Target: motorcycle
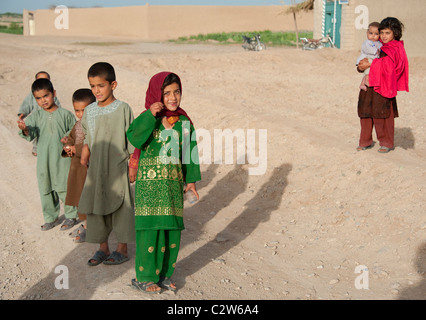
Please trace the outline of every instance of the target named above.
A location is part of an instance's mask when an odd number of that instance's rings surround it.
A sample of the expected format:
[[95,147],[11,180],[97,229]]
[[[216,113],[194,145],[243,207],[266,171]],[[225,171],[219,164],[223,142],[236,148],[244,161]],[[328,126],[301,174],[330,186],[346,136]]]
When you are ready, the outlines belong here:
[[260,41],[260,35],[258,34],[251,38],[250,38],[244,35],[242,36],[243,38],[243,43],[242,47],[246,50],[259,51],[266,50],[266,47],[264,43]]
[[319,49],[330,46],[330,47],[335,48],[335,45],[332,39],[329,35],[326,36],[320,39],[299,38],[302,42],[302,50],[314,50]]

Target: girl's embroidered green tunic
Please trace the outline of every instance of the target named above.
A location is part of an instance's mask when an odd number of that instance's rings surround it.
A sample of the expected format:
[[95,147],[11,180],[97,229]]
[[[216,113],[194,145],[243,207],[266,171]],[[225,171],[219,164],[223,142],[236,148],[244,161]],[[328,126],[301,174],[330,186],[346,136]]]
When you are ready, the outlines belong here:
[[184,116],[179,116],[179,120],[175,123],[172,129],[167,129],[163,126],[161,118],[157,118],[148,110],[134,120],[127,131],[128,140],[137,148],[141,149],[135,189],[135,224],[136,230],[184,230],[183,215],[183,197],[184,183],[191,183],[201,180],[198,153],[194,129],[189,120]]

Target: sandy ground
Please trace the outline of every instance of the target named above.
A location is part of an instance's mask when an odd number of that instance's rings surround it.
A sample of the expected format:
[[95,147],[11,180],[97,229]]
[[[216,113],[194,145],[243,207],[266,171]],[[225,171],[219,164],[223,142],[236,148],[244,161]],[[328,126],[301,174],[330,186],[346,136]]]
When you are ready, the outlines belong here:
[[[1,158],[0,203],[2,219],[0,238],[0,298],[4,300],[31,299],[188,300],[235,299],[239,300],[334,299],[424,299],[426,295],[425,264],[426,245],[425,238],[426,141],[425,74],[426,58],[410,57],[410,93],[398,94],[400,118],[396,120],[396,149],[388,154],[378,154],[378,144],[372,150],[357,152],[359,125],[356,108],[360,76],[353,66],[358,53],[329,49],[307,52],[290,48],[269,48],[263,52],[246,52],[238,45],[185,45],[133,42],[116,46],[82,46],[74,43],[93,39],[45,38],[0,34],[0,137]],[[86,263],[98,247],[94,244],[76,244],[58,227],[46,232],[40,231],[42,217],[35,170],[36,158],[31,155],[31,144],[17,136],[16,113],[38,70],[49,71],[63,107],[72,110],[71,96],[75,89],[88,86],[86,75],[88,68],[97,61],[108,61],[115,66],[119,84],[115,96],[129,103],[136,115],[142,111],[148,81],[157,71],[170,70],[180,75],[183,82],[183,106],[198,127],[213,133],[215,129],[242,129],[247,136],[248,129],[267,129],[267,171],[262,175],[249,175],[250,164],[203,164],[202,171],[203,180],[198,185],[201,198],[197,204],[186,206],[182,245],[174,278],[179,289],[176,293],[165,292],[160,295],[147,296],[131,288],[130,281],[134,276],[134,243],[129,246],[131,260],[121,265],[89,267]],[[55,280],[64,272],[54,269],[58,266],[67,266],[69,278],[69,289],[55,289]],[[358,289],[356,267],[365,266],[362,272],[368,289]],[[116,242],[112,234],[111,241],[113,249]]]

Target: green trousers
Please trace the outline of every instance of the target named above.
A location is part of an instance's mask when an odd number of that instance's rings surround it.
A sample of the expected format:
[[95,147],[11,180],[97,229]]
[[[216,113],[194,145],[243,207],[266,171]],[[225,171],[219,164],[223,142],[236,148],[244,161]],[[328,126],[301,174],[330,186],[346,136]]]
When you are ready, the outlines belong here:
[[[65,202],[66,192],[59,192],[53,191],[47,194],[40,194],[42,208],[44,220],[45,223],[50,223],[55,221],[59,217],[60,211],[60,201]],[[65,218],[77,218],[77,207],[73,206],[64,205],[64,212]]]
[[136,230],[136,250],[135,259],[136,279],[140,282],[152,282],[157,283],[161,277],[165,277],[170,278],[174,272],[178,255],[180,244],[181,234],[181,230]]

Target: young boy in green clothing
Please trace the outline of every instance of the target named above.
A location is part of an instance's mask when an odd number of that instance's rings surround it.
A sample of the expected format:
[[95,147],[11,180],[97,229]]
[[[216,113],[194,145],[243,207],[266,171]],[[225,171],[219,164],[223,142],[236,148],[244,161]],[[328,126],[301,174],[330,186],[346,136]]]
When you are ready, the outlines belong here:
[[[117,86],[114,68],[108,63],[100,62],[93,65],[88,72],[88,78],[91,90],[98,101],[86,106],[81,122],[85,138],[81,156],[81,164],[89,167],[78,207],[78,212],[87,216],[86,242],[99,243],[99,248],[94,255],[88,262],[89,267],[102,263],[107,264],[120,264],[129,260],[127,249],[127,244],[134,241],[135,236],[133,203],[131,198],[130,185],[128,173],[128,160],[135,148],[127,141],[126,132],[133,120],[133,112],[129,105],[115,98],[113,92]],[[118,242],[116,250],[111,253],[109,248],[108,237],[113,230]]]
[[[70,111],[58,107],[54,100],[56,93],[50,80],[43,78],[35,81],[32,85],[32,92],[34,97],[41,109],[33,111],[25,120],[18,120],[18,126],[20,130],[19,135],[26,140],[31,141],[38,137],[37,176],[42,208],[45,223],[40,227],[43,231],[51,229],[58,224],[58,219],[60,211],[60,199],[64,204],[67,188],[67,181],[70,164],[70,158],[62,158],[61,154],[63,146],[60,140],[67,132],[71,130],[75,122],[75,117]],[[77,222],[77,208],[64,205],[65,217],[61,230],[66,230],[74,226]]]
[[[19,120],[22,120],[35,110],[37,110],[41,109],[36,101],[32,92],[30,92],[24,100],[21,105],[18,112],[18,116]],[[50,80],[50,75],[45,71],[39,71],[35,76],[35,80],[43,78],[45,78]],[[37,138],[35,138],[32,142],[33,146],[32,150],[32,154],[37,157]],[[60,103],[58,99],[55,94],[54,100],[55,104],[59,107],[61,107]]]

